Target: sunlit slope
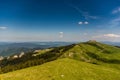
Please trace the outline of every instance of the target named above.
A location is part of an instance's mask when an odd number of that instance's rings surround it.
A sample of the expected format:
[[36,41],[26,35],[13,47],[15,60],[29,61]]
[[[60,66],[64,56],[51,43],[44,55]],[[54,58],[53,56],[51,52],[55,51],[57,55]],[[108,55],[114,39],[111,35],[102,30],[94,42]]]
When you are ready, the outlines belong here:
[[49,49],[49,51],[45,49],[46,50],[38,51],[38,53],[36,53],[36,55],[40,55],[41,53],[43,54],[47,54],[45,53],[50,54],[56,54],[54,55],[59,57],[57,58],[70,58],[83,61],[88,62],[90,62],[96,64],[99,62],[109,63],[120,64],[120,48],[115,47],[110,45],[108,45],[94,41],[90,41],[82,43],[81,43],[69,45],[67,46],[65,46],[54,48]]
[[118,70],[113,68],[109,68],[98,65],[88,63],[75,60],[66,58],[62,58],[64,59],[60,59],[50,62],[46,63],[42,65],[28,68],[11,72],[4,74],[0,75],[1,79],[2,80],[120,80],[120,75],[119,77],[120,71]]
[[[112,63],[119,64],[120,62],[120,48],[115,47],[110,45],[103,44],[98,42],[94,42],[88,41],[90,42],[80,43],[75,45],[71,48],[68,50],[64,51],[64,53],[62,53],[61,57],[66,57],[74,59],[81,60],[86,62],[97,63],[99,61],[107,63]],[[69,47],[67,46],[68,47],[63,47],[65,48]]]
[[38,51],[39,52],[35,55],[40,55],[41,53],[44,54],[48,53],[51,54],[56,54],[56,57],[58,54],[58,58],[67,58],[65,57],[70,58],[80,60],[87,62],[91,62],[95,63],[99,61],[101,61],[107,63],[120,63],[120,48],[115,47],[110,45],[103,44],[95,41],[87,41],[89,42],[80,43],[71,45],[65,46],[54,48],[49,49],[45,50],[47,49],[40,51],[42,50]]

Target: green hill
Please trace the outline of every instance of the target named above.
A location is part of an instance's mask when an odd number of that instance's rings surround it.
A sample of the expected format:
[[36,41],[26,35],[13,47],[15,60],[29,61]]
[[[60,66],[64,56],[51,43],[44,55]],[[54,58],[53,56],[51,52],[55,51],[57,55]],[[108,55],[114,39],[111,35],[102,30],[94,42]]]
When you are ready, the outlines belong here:
[[115,47],[110,45],[105,44],[94,41],[89,41],[87,42],[81,43],[69,45],[67,46],[63,46],[55,48],[48,49],[37,51],[39,52],[35,53],[35,55],[48,54],[48,55],[52,54],[56,54],[54,55],[58,57],[56,58],[69,58],[82,61],[91,63],[96,64],[103,62],[104,63],[119,64],[120,64],[120,48]]
[[11,72],[4,74],[0,75],[1,79],[2,80],[120,80],[120,75],[119,77],[120,72],[119,70],[112,68],[110,68],[99,65],[92,64],[88,63],[75,60],[66,58],[62,59],[60,59],[50,62],[46,63],[42,65],[28,68],[12,72]]
[[[110,63],[114,63],[119,64],[120,62],[120,48],[119,48],[112,46],[104,44],[97,42],[87,41],[89,42],[81,43],[77,44],[73,46],[73,47],[68,50],[67,50],[63,53],[61,57],[68,57],[73,59],[82,60],[82,61],[96,63],[102,61],[100,62]],[[68,47],[70,47],[68,46],[66,47],[64,48],[66,49]]]
[[[34,52],[29,54],[29,58],[27,54],[19,59],[8,60],[7,62],[7,64],[5,60],[4,63],[6,63],[6,66],[4,66],[1,70],[8,72],[6,70],[10,71],[14,71],[5,74],[1,74],[1,79],[6,80],[120,80],[119,73],[120,75],[120,48],[115,47],[110,45],[103,44],[95,41],[89,41],[87,42],[81,43],[64,46],[53,48],[46,49],[42,50],[38,50]],[[30,66],[34,66],[34,64],[39,66],[34,67],[30,67]],[[25,68],[26,66],[31,68],[29,68],[23,69],[22,68]],[[20,62],[23,61],[24,61],[25,58],[25,62]],[[17,70],[20,69],[22,69],[23,70]],[[14,63],[14,64],[11,63],[15,62]],[[41,65],[38,64],[43,64]],[[46,63],[47,62],[49,63]],[[9,64],[10,63],[12,64]],[[18,71],[15,71],[16,70]]]

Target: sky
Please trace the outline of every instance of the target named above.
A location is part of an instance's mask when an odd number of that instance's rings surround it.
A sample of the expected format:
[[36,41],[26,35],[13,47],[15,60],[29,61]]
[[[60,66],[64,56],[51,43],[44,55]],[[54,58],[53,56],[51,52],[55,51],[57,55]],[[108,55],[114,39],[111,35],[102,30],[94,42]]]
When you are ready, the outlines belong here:
[[86,41],[90,40],[105,41],[109,41],[120,42],[120,0],[0,0],[0,41],[49,41]]

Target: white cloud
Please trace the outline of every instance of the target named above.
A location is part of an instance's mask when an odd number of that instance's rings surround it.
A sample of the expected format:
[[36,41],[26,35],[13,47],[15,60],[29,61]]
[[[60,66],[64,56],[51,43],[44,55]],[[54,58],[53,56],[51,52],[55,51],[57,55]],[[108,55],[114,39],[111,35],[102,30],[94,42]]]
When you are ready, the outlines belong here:
[[102,36],[106,37],[115,38],[119,38],[120,36],[120,35],[114,34],[105,34]]
[[87,22],[87,21],[83,23],[85,24],[90,24]]
[[78,24],[83,24],[83,22],[78,22]]
[[84,22],[79,22],[77,23],[81,25],[82,24],[88,24],[90,23],[86,21]]
[[63,38],[64,33],[63,32],[59,32],[59,37],[62,38]]
[[120,37],[120,35],[119,34],[115,34],[109,33],[111,34],[107,34],[95,35],[91,37],[93,40],[102,41],[119,41]]
[[109,39],[120,38],[120,35],[116,34],[113,34],[109,33],[111,34],[106,34],[94,36],[91,38],[100,39]]
[[8,28],[6,27],[0,27],[0,30],[4,30]]
[[111,14],[115,14],[120,12],[120,7],[119,7],[111,12],[113,13]]
[[61,34],[63,34],[63,32],[58,32]]

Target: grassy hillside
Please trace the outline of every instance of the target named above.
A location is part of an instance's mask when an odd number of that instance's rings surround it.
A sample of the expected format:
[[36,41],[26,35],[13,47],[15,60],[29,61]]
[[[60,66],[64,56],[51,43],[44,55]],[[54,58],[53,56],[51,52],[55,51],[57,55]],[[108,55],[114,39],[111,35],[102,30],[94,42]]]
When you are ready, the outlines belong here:
[[84,62],[83,62],[76,60],[65,58],[64,59],[60,59],[50,62],[46,63],[42,65],[28,68],[11,72],[4,74],[0,75],[1,79],[2,80],[120,80],[120,75],[119,77],[120,71],[120,70],[118,70],[114,68],[110,68],[99,65],[92,64]]
[[110,63],[120,64],[120,48],[119,48],[112,46],[104,44],[97,42],[92,42],[88,41],[90,42],[80,43],[75,45],[71,48],[70,49],[65,51],[62,55],[61,57],[68,57],[74,59],[81,60],[86,62],[97,63],[99,62]]
[[[1,69],[3,73],[8,69],[8,71],[14,71],[4,74],[0,74],[1,80],[120,80],[120,75],[119,77],[120,71],[120,48],[115,47],[110,45],[103,44],[95,41],[89,41],[87,42],[81,43],[64,46],[53,48],[46,49],[42,50],[37,50],[33,53],[30,53],[28,58],[27,59],[28,55],[26,55],[21,58],[16,59],[8,60],[6,66],[3,66]],[[40,66],[32,67],[29,66],[35,66],[34,65],[34,64]],[[25,60],[27,61],[22,62],[20,61]],[[13,63],[14,61],[14,65],[9,63]],[[42,64],[43,65],[38,65],[40,64],[38,63]],[[26,68],[27,67],[29,67],[31,68]],[[20,69],[21,69],[23,70],[17,70]],[[24,68],[26,69],[23,69],[21,68]],[[4,63],[6,63],[5,61]],[[18,71],[15,71],[16,70]]]
[[70,45],[66,46],[59,47],[46,50],[45,48],[45,50],[41,50],[36,53],[35,55],[48,54],[56,54],[56,56],[59,55],[58,58],[69,58],[82,61],[91,63],[96,64],[98,64],[102,62],[104,63],[119,64],[120,64],[120,48],[115,47],[110,45],[103,44],[95,41],[89,41],[87,42],[75,44]]

